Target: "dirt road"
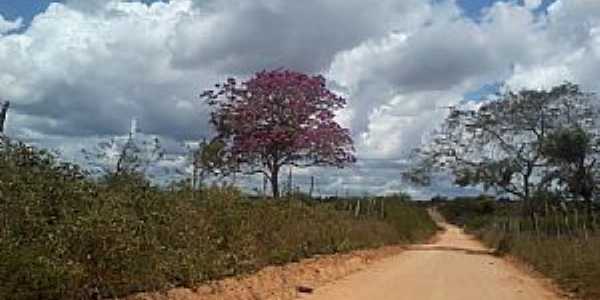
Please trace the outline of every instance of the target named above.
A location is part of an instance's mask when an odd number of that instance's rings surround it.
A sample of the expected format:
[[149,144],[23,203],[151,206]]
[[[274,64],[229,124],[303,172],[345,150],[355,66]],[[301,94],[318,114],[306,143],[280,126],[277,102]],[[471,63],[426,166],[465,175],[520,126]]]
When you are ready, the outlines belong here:
[[562,299],[550,290],[545,282],[534,278],[500,258],[492,256],[488,250],[457,227],[442,222],[441,224],[446,230],[435,243],[412,247],[406,252],[380,261],[367,269],[315,290],[313,294],[300,296],[300,299],[321,300],[362,300],[375,299],[380,300],[419,299],[496,300],[521,299],[525,300]]

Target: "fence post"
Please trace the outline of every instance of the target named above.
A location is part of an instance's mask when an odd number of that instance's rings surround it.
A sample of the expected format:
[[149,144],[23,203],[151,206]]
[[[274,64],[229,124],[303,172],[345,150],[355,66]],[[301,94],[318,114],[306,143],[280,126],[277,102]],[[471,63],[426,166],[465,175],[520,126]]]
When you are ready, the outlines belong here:
[[311,175],[310,183],[309,196],[311,200],[313,196],[314,184],[314,176]]
[[559,218],[557,210],[555,208],[554,212],[554,216],[555,226],[556,233],[558,238],[561,238],[561,231]]
[[540,236],[539,223],[539,218],[537,212],[534,212],[533,216],[534,218],[534,224],[536,235],[539,239]]
[[355,209],[355,217],[358,218],[360,213],[360,201],[361,203],[360,199],[357,199],[357,203]]
[[568,211],[567,211],[564,216],[564,223],[565,225],[566,235],[571,235],[572,237],[572,232],[571,227],[569,222],[569,218]]
[[2,104],[1,108],[0,106],[0,134],[1,136],[4,132],[5,123],[8,109],[9,109],[10,103],[9,101],[5,101]]
[[578,210],[576,206],[574,209],[574,217],[575,235],[578,236],[579,234],[579,221]]
[[588,240],[589,236],[588,235],[587,224],[587,220],[583,222],[583,223],[584,239],[587,240]]

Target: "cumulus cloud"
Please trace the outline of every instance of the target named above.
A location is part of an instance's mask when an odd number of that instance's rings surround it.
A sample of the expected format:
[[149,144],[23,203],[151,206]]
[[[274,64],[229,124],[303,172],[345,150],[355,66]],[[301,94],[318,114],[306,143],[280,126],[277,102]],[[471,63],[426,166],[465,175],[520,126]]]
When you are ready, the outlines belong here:
[[538,28],[542,28],[538,33],[541,42],[530,43],[531,47],[539,49],[535,59],[527,65],[517,61],[513,74],[507,79],[508,85],[515,88],[547,88],[555,84],[568,80],[580,84],[586,89],[594,91],[600,90],[600,83],[597,79],[600,63],[600,2],[587,0],[579,1],[566,1],[558,0],[549,7],[547,15],[535,24]]
[[[92,135],[108,136],[126,132],[131,118],[137,118],[144,132],[158,135],[174,144],[211,135],[207,122],[207,108],[199,102],[197,95],[205,88],[229,76],[246,77],[258,70],[284,67],[312,73],[325,73],[332,88],[349,98],[349,105],[339,116],[340,121],[353,130],[359,159],[357,166],[348,170],[309,170],[301,176],[323,175],[321,190],[386,193],[405,188],[422,195],[434,193],[409,187],[398,176],[409,150],[419,145],[423,135],[437,126],[447,112],[445,107],[461,103],[464,94],[491,83],[502,83],[515,88],[539,88],[570,80],[596,91],[600,89],[600,2],[593,0],[570,1],[558,0],[540,14],[541,0],[498,2],[485,9],[477,20],[469,19],[455,1],[405,1],[317,0],[295,1],[273,0],[242,1],[226,0],[175,0],[146,4],[136,1],[73,1],[52,4],[23,30],[6,34],[22,27],[21,20],[8,21],[0,16],[0,97],[12,100],[14,109],[7,125],[10,134],[48,145],[70,149],[65,153],[73,153]],[[458,193],[447,181],[437,187],[438,191]],[[256,182],[248,179],[247,186],[256,186]]]
[[0,35],[4,34],[22,27],[22,18],[19,18],[13,21],[6,20],[2,15],[1,13],[0,15]]
[[192,68],[210,66],[227,73],[249,73],[264,68],[269,69],[283,67],[287,67],[307,72],[319,72],[325,70],[339,51],[355,47],[367,39],[380,37],[395,29],[420,25],[427,16],[426,12],[429,6],[422,1],[413,0],[400,2],[388,0],[372,2],[357,0],[339,0],[323,1],[317,0],[297,1],[267,0],[244,2],[229,0],[223,1],[207,1],[179,22],[170,45],[174,55],[172,61],[175,66],[182,68]]
[[22,34],[3,37],[0,43],[0,58],[5,62],[0,80],[0,96],[13,100],[15,109],[18,113],[37,116],[51,122],[40,122],[34,129],[44,133],[69,135],[112,134],[125,131],[130,118],[138,117],[151,133],[173,135],[181,139],[196,134],[205,134],[202,106],[197,105],[197,88],[202,82],[217,79],[209,69],[181,72],[170,65],[171,54],[166,43],[174,29],[178,14],[189,9],[190,3],[176,2],[170,4],[158,3],[148,6],[140,3],[108,2],[100,11],[75,9],[62,4],[52,4],[46,12],[36,17],[29,28]]
[[543,0],[524,0],[524,5],[527,9],[534,10],[538,8],[542,4]]
[[499,3],[488,10],[480,23],[461,16],[459,12],[449,6],[433,7],[432,11],[438,18],[414,31],[395,32],[378,40],[369,40],[357,47],[339,53],[332,63],[329,76],[347,88],[351,100],[351,125],[355,132],[361,132],[359,140],[363,155],[375,155],[381,158],[402,156],[419,144],[421,135],[436,127],[447,111],[443,108],[458,103],[466,92],[478,88],[487,83],[500,81],[512,74],[514,62],[520,61],[528,65],[537,55],[528,48],[539,41],[538,29],[531,25],[535,21],[532,13],[523,7],[512,4]]

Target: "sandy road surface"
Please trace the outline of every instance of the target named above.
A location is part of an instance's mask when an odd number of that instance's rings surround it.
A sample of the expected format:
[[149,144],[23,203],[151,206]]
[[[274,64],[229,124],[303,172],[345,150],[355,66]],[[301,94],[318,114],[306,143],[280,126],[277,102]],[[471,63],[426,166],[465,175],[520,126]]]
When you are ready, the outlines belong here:
[[489,250],[454,226],[444,223],[440,223],[446,230],[435,243],[412,247],[404,253],[385,259],[362,271],[328,285],[316,289],[312,295],[301,295],[300,299],[323,300],[345,300],[370,299],[385,300],[389,299],[432,300],[436,299],[479,300],[501,300],[518,299],[529,300],[562,299],[549,289],[547,284],[526,274],[500,258],[490,255]]

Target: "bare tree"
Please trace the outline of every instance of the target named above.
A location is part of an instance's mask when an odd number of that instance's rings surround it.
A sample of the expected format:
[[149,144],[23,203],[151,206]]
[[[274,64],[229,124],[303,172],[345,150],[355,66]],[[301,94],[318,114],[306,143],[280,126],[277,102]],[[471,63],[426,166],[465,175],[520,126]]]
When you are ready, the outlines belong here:
[[148,169],[152,164],[162,160],[165,154],[161,144],[157,137],[147,136],[143,138],[136,138],[136,123],[132,120],[132,128],[128,136],[125,138],[118,137],[109,139],[108,141],[102,141],[90,149],[82,149],[82,152],[90,165],[101,172],[105,174],[119,175],[129,173],[135,173],[146,174]]

